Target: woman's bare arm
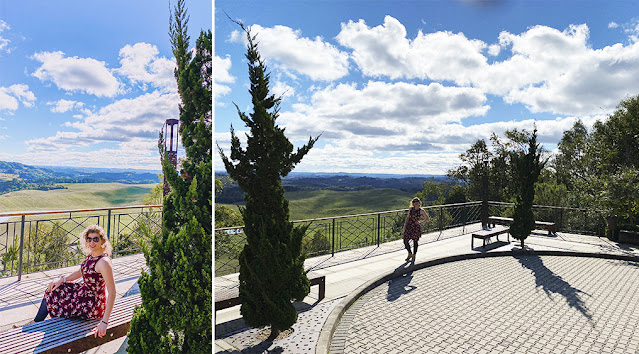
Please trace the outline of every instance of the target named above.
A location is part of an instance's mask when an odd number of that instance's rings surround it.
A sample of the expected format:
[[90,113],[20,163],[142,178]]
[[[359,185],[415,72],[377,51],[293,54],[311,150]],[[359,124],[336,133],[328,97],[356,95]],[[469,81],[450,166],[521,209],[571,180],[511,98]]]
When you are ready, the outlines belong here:
[[96,270],[101,274],[105,281],[108,295],[107,298],[105,312],[103,317],[103,321],[108,322],[108,320],[112,311],[116,295],[116,291],[112,265],[110,258],[102,257],[96,266]]

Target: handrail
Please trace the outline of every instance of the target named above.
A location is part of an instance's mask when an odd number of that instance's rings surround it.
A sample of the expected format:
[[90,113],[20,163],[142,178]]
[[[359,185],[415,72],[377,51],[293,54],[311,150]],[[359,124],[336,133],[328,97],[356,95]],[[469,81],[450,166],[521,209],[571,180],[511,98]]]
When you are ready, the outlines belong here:
[[[583,208],[567,207],[556,206],[538,205],[533,205],[533,207],[541,208],[556,209],[570,210],[585,211],[591,211],[605,213],[609,211],[598,209]],[[487,203],[491,204],[504,205],[514,205],[514,203],[510,202],[504,202],[490,201]]]
[[32,211],[25,212],[23,211],[16,211],[12,212],[0,213],[0,217],[31,215],[51,214],[66,213],[88,212],[97,211],[102,211],[128,209],[152,208],[155,207],[163,207],[163,205],[149,205],[127,206],[112,207],[89,209],[84,209],[62,210],[54,210]]
[[[408,212],[408,207],[403,209],[391,210],[386,211],[376,212],[357,214],[336,216],[319,218],[309,219],[296,220],[290,221],[293,223],[311,222],[318,221],[322,221],[338,219],[343,219],[347,218],[367,216],[387,214],[399,212]],[[440,205],[435,205],[425,206],[421,209],[433,209],[438,208],[443,206],[450,207],[465,206],[479,204],[482,202],[480,201],[475,201],[471,202],[459,203]],[[241,226],[237,226],[220,228],[216,228],[215,231],[223,231],[236,229],[245,227],[242,224]]]

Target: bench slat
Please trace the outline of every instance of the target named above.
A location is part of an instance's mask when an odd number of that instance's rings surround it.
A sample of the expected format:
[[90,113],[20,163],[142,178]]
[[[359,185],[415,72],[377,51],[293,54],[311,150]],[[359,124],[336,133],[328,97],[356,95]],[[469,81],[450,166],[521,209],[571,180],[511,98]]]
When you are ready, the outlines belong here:
[[79,352],[84,351],[125,335],[128,331],[135,306],[141,304],[141,295],[137,294],[124,298],[118,299],[114,305],[107,329],[107,334],[102,338],[93,338],[93,330],[98,324],[100,319],[91,320],[74,318],[72,319],[56,318],[10,330],[0,334],[0,353],[16,353],[31,352],[38,353],[69,352]]

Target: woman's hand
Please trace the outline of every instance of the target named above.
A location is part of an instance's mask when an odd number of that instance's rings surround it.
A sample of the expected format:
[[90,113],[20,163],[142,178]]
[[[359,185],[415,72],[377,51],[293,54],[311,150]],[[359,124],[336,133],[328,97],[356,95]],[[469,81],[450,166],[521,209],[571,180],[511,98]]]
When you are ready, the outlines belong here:
[[100,321],[100,322],[96,328],[94,330],[94,337],[95,339],[98,335],[101,338],[105,336],[106,335],[107,327],[108,326],[104,321]]
[[60,277],[60,278],[54,281],[50,282],[47,288],[47,292],[51,292],[58,288],[65,280],[65,278],[64,277]]

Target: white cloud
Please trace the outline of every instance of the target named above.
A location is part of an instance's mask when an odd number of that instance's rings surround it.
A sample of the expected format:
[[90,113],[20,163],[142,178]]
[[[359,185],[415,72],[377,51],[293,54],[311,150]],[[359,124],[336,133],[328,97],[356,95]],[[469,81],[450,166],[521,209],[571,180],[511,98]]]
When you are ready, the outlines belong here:
[[34,54],[32,58],[43,64],[32,74],[43,82],[51,81],[59,88],[71,92],[81,92],[98,96],[99,97],[112,97],[120,92],[120,83],[106,66],[106,63],[90,58],[66,57],[63,52],[58,51],[54,52],[43,52]]
[[273,85],[271,89],[271,93],[275,95],[276,97],[280,97],[284,98],[294,96],[295,94],[295,89],[292,87],[281,81],[276,81],[274,85]]
[[639,42],[639,19],[634,19],[628,24],[624,25],[624,32],[629,35],[629,40],[634,43],[635,43]]
[[158,134],[166,119],[179,116],[178,108],[179,98],[178,93],[166,93],[155,91],[132,99],[122,99],[104,107],[78,121],[64,123],[66,127],[74,129],[73,131],[59,131],[53,136],[26,141],[29,151],[51,151],[64,150],[73,146],[88,146],[104,142],[113,142],[124,143],[139,139],[153,140],[157,142]]
[[488,46],[488,54],[492,56],[496,56],[500,54],[501,48],[499,45],[495,44]]
[[26,107],[33,107],[36,98],[33,92],[29,91],[28,85],[21,84],[17,84],[9,87],[0,87],[0,110],[5,110],[14,111],[19,108],[19,103],[21,103]]
[[[262,57],[272,61],[276,68],[286,71],[293,71],[309,77],[314,80],[329,81],[335,80],[347,76],[349,69],[348,54],[341,51],[331,44],[318,37],[311,39],[301,36],[301,31],[278,25],[271,28],[264,28],[257,24],[250,27],[253,35],[257,35],[257,40]],[[231,39],[237,41],[244,37],[238,35],[231,34]]]
[[428,131],[437,131],[444,124],[452,122],[460,123],[462,119],[472,116],[483,116],[490,108],[485,105],[486,97],[479,90],[472,88],[446,87],[436,83],[425,85],[415,85],[401,82],[392,84],[383,82],[370,81],[361,90],[354,84],[341,84],[313,92],[310,104],[293,104],[293,111],[281,112],[280,123],[285,125],[289,134],[296,139],[307,139],[309,135],[317,135],[321,133],[323,137],[330,140],[341,139],[348,141],[352,148],[383,151],[440,150],[436,141],[419,139]]
[[69,111],[73,109],[78,109],[84,106],[84,103],[70,100],[61,99],[61,100],[53,102],[47,102],[47,105],[51,105],[55,107],[51,108],[51,112],[56,113],[64,113]]
[[[10,42],[11,41],[1,36],[0,37],[0,51],[3,51],[10,52],[10,51],[7,47]],[[1,20],[0,21],[0,33],[1,33],[6,30],[10,30],[10,26],[5,22]]]
[[125,76],[134,83],[150,84],[157,88],[161,88],[176,91],[177,85],[174,76],[174,70],[176,66],[175,61],[162,57],[158,57],[159,51],[155,45],[144,43],[137,43],[132,46],[128,44],[122,48],[119,53],[121,67],[116,70],[119,74]]
[[611,22],[608,24],[608,28],[616,28],[620,26],[615,22],[613,22],[615,21]]
[[221,58],[215,55],[213,65],[215,86],[215,98],[223,96],[227,94],[231,91],[231,87],[224,85],[219,84],[221,83],[235,83],[236,78],[229,73],[232,64],[230,56],[228,54],[225,58]]

